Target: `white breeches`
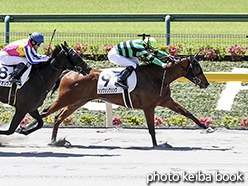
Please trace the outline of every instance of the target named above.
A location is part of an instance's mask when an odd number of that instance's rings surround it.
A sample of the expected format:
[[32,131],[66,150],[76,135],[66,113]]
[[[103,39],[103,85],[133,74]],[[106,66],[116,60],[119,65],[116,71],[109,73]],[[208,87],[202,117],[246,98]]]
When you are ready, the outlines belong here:
[[27,57],[11,56],[7,53],[8,52],[2,51],[0,53],[0,63],[6,65],[16,65],[20,63],[24,63],[26,66],[28,62],[29,61],[25,58]]
[[108,57],[109,61],[115,64],[126,67],[129,66],[133,66],[135,70],[136,68],[139,64],[139,59],[137,57],[127,58],[123,56],[121,56],[115,48],[112,48],[108,54]]

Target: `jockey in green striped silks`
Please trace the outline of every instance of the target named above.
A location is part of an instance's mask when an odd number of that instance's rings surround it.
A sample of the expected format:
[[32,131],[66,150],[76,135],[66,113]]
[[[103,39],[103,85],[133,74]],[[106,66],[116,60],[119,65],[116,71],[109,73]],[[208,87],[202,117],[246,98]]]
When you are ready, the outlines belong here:
[[170,57],[169,56],[168,54],[162,51],[158,50],[156,50],[157,46],[157,42],[154,38],[150,37],[148,37],[144,40],[138,40],[140,39],[125,41],[120,43],[115,46],[109,51],[108,56],[109,61],[115,64],[126,67],[121,73],[118,78],[116,84],[115,82],[115,86],[121,87],[124,89],[128,89],[128,86],[126,82],[127,79],[131,74],[134,69],[136,69],[139,64],[139,60],[137,56],[142,55],[150,61],[155,64],[160,66],[164,68],[167,67],[167,63],[164,63],[154,56],[151,54],[154,54],[159,57],[166,56]]

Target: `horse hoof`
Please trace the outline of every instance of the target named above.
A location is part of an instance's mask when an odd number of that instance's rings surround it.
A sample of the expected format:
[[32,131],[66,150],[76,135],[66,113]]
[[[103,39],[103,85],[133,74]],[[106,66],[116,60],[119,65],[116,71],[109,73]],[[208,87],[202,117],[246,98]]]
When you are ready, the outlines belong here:
[[172,145],[168,144],[168,142],[166,142],[162,144],[157,146],[157,148],[172,148]]
[[201,133],[205,134],[212,133],[215,131],[213,128],[209,127],[208,128],[202,131]]
[[48,144],[49,146],[60,147],[70,147],[71,145],[71,143],[64,138],[57,141],[54,141]]
[[161,146],[165,148],[172,148],[172,145],[171,145],[166,142],[167,143],[162,144]]
[[19,128],[17,128],[15,132],[20,134],[24,134],[26,132],[26,128],[23,126],[19,126]]

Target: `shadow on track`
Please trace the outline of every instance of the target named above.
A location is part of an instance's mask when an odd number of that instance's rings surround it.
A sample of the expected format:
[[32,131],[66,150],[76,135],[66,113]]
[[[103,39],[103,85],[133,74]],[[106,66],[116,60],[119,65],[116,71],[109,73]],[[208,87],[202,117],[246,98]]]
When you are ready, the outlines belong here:
[[158,150],[175,151],[211,151],[227,151],[232,149],[226,148],[221,148],[217,146],[213,146],[208,148],[194,147],[167,147],[163,145],[159,145],[158,147],[147,147],[133,146],[129,147],[111,146],[106,146],[92,145],[88,146],[78,145],[71,145],[71,146],[67,148],[71,148],[88,149],[106,149],[113,150],[117,149],[128,150]]
[[13,152],[0,152],[0,157],[41,157],[39,158],[56,157],[64,158],[73,157],[107,157],[120,156],[118,155],[100,154],[81,154],[63,153],[45,152],[23,152],[19,153]]

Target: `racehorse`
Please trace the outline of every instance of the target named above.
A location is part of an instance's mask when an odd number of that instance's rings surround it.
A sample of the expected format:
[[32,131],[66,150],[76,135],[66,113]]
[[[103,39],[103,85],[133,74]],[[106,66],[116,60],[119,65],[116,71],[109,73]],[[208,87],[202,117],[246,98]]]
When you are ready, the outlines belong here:
[[[157,146],[157,143],[155,135],[154,118],[154,111],[156,106],[166,107],[191,119],[199,126],[205,129],[209,132],[213,132],[214,129],[208,128],[188,111],[185,109],[171,97],[170,84],[175,80],[183,76],[185,77],[201,88],[208,88],[209,83],[204,74],[200,65],[197,60],[196,56],[187,56],[187,57],[169,62],[166,71],[158,65],[153,64],[141,65],[136,69],[137,79],[137,84],[135,89],[130,94],[132,102],[133,108],[143,110],[145,115],[150,135],[151,135],[153,146]],[[59,125],[64,119],[70,115],[77,109],[85,104],[89,101],[95,99],[100,99],[118,105],[124,106],[124,102],[121,94],[97,94],[97,84],[101,70],[96,69],[92,69],[89,75],[84,76],[72,71],[66,74],[62,79],[59,88],[59,94],[57,100],[47,108],[42,111],[41,117],[46,117],[62,108],[62,110],[55,118],[55,122],[53,127],[52,140],[51,144],[55,144]],[[162,88],[162,94],[160,94]]]
[[[38,122],[37,126],[27,131],[20,131],[20,133],[27,135],[36,130],[42,128],[43,122],[41,117],[37,109],[39,107],[43,104],[47,94],[59,78],[62,72],[66,69],[71,69],[71,70],[75,68],[85,70],[81,73],[87,74],[87,65],[74,50],[69,48],[65,41],[65,45],[61,44],[62,46],[57,45],[48,61],[40,64],[36,66],[33,65],[30,73],[29,80],[17,91],[16,96],[16,101],[14,105],[15,109],[15,113],[13,117],[8,130],[4,131],[0,130],[0,134],[8,135],[13,134],[20,123],[26,114],[28,113]],[[4,103],[8,103],[8,97],[10,89],[9,87],[0,87],[0,101]]]

